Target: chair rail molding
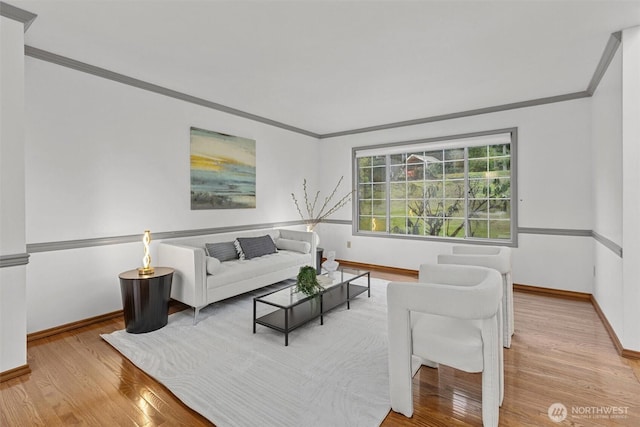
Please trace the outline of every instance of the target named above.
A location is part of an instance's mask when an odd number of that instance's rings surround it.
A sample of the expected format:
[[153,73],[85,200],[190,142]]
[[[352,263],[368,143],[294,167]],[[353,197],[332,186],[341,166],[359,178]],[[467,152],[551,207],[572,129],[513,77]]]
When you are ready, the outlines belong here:
[[22,253],[18,254],[0,255],[0,268],[10,267],[24,265],[28,264],[30,255],[27,253]]
[[[46,252],[100,246],[122,244],[136,242],[140,242],[140,234],[128,235],[92,238],[60,241],[33,243],[27,243],[27,251],[31,253]],[[253,224],[201,229],[184,230],[160,232],[153,232],[153,237],[155,241],[160,240],[214,234],[228,233],[237,231],[272,228],[302,225],[305,223],[301,220],[258,224]]]

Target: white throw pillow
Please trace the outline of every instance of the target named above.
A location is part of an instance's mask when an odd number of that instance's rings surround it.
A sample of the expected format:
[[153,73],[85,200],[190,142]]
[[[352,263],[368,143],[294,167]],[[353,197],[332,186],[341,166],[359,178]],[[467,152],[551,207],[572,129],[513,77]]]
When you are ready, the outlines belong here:
[[289,239],[277,238],[275,242],[277,248],[281,250],[289,250],[299,252],[305,254],[310,252],[311,246],[309,242],[294,240]]
[[208,274],[212,275],[219,271],[221,266],[221,261],[214,257],[211,257],[207,256],[206,259],[206,269]]

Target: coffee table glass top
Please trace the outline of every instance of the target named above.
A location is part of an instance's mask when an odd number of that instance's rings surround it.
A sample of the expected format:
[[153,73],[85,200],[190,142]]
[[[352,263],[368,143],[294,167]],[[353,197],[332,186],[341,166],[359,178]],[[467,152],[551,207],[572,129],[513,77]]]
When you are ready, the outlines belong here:
[[[258,301],[282,308],[286,308],[294,306],[311,298],[315,297],[315,295],[307,295],[302,292],[295,292],[296,284],[265,295],[263,295],[257,298]],[[344,267],[334,272],[333,279],[328,276],[328,272],[318,276],[318,281],[325,291],[333,287],[343,284],[348,281],[352,281],[367,274],[368,270],[363,270]]]

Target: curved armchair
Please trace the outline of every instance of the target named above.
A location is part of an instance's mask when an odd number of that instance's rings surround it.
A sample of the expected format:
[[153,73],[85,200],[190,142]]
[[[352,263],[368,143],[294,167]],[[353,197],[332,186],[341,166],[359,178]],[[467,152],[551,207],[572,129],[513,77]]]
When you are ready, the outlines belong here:
[[499,320],[501,316],[502,279],[499,273],[493,269],[471,266],[424,264],[420,266],[419,283],[391,282],[387,289],[388,315],[390,394],[392,409],[408,417],[413,416],[412,381],[412,354],[424,360],[423,364],[434,367],[441,364],[469,372],[482,372],[482,417],[484,426],[497,426],[500,406],[503,398],[503,372],[501,335],[499,329]]
[[504,348],[510,348],[512,335],[514,334],[514,315],[513,292],[513,285],[511,269],[511,249],[507,247],[485,246],[453,246],[452,250],[453,254],[438,255],[438,264],[447,264],[474,265],[496,269],[501,273],[503,281],[503,288],[502,318],[503,322],[502,327],[502,337]]

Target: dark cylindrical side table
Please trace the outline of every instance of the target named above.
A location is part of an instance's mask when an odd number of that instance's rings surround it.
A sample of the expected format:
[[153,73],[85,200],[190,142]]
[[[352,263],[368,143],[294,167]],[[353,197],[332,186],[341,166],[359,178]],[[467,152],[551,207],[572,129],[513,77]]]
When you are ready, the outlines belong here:
[[174,269],[165,267],[155,267],[152,275],[139,275],[137,269],[124,272],[119,275],[122,296],[124,317],[127,333],[142,333],[154,331],[166,325],[168,321],[168,312],[172,278]]

